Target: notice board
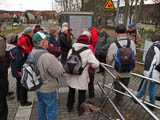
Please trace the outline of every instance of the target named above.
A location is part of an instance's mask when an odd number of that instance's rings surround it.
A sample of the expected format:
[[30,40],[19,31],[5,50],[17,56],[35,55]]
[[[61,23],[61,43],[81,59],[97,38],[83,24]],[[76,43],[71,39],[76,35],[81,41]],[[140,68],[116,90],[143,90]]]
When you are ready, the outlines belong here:
[[73,31],[73,33],[76,37],[77,38],[81,33],[83,29],[88,29],[88,27],[92,26],[93,23],[92,18],[93,20],[92,16],[86,16],[80,15],[82,16],[74,15],[67,16],[69,17],[68,20],[70,29],[71,27]]

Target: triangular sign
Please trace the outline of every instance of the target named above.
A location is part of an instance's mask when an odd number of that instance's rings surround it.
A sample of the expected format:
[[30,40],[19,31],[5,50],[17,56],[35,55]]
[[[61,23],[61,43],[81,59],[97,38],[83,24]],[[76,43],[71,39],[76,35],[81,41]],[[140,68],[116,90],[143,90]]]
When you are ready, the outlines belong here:
[[112,1],[113,0],[108,0],[104,8],[105,9],[115,9],[114,5]]

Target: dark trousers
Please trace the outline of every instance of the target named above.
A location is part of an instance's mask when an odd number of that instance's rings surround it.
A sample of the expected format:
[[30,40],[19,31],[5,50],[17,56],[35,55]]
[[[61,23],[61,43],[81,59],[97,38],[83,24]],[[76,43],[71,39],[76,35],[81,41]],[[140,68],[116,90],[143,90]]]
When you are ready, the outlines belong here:
[[16,86],[17,99],[18,101],[19,99],[21,104],[25,104],[27,102],[28,96],[27,97],[28,90],[22,86],[21,82],[21,78],[19,76],[18,78],[17,76],[16,81],[17,79]]
[[8,69],[6,69],[6,80],[8,84],[7,87],[7,94],[9,91],[9,87],[8,74]]
[[[103,63],[106,63],[106,55],[96,55],[98,60]],[[100,65],[100,71],[103,72],[104,72],[104,70]]]
[[[119,81],[125,85],[127,88],[129,83],[130,78],[120,78]],[[115,82],[114,88],[119,91],[124,92],[125,92],[125,88],[124,90],[121,85],[117,82]],[[121,101],[122,101],[122,99],[123,95],[119,93],[116,92],[116,100]]]
[[[67,107],[73,107],[75,100],[75,89],[70,87],[69,86],[69,90],[67,103]],[[78,101],[78,110],[80,108],[82,103],[85,102],[86,96],[86,90],[78,90],[79,94]]]
[[90,81],[88,85],[89,97],[89,98],[93,98],[94,96],[94,73],[93,73],[89,75]]
[[68,53],[70,51],[62,51],[61,59],[61,63],[64,64],[66,62]]
[[6,98],[8,90],[7,88],[3,88],[5,89],[0,89],[0,120],[7,120],[8,113],[8,109],[7,102]]

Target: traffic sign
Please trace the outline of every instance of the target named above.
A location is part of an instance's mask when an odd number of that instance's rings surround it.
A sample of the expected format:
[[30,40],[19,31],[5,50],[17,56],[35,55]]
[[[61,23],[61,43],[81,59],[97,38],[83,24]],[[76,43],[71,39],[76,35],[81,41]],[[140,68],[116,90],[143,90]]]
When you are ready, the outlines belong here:
[[113,3],[112,0],[108,0],[104,8],[105,9],[109,9],[114,10],[115,8]]

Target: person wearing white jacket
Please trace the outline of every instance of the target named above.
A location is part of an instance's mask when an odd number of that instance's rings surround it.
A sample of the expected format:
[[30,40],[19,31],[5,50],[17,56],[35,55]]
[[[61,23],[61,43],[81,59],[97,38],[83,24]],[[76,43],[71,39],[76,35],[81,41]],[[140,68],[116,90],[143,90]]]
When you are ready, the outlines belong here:
[[[82,103],[85,102],[86,96],[86,91],[88,88],[89,78],[88,69],[90,65],[93,68],[98,68],[100,63],[99,62],[95,57],[91,50],[89,48],[89,37],[85,35],[80,35],[76,43],[74,43],[72,47],[77,51],[84,47],[88,47],[88,49],[80,53],[81,58],[82,62],[82,67],[86,66],[83,71],[81,75],[70,75],[70,74],[66,77],[68,77],[67,81],[68,87],[69,85],[69,90],[67,104],[68,112],[71,112],[73,108],[73,106],[75,99],[75,89],[78,89],[79,94],[78,101],[78,112],[80,116],[84,111],[81,106]],[[71,55],[72,51],[72,48],[69,52],[68,57]]]
[[[152,46],[149,49],[147,53],[145,58],[144,71],[144,76],[155,79],[155,80],[159,80],[160,76],[160,33],[155,33],[152,37],[152,41],[154,42]],[[149,88],[149,92],[150,100],[151,104],[155,104],[155,100],[156,88],[156,83],[154,82],[150,82]],[[143,97],[145,93],[148,83],[148,82],[147,80],[144,84],[143,88],[141,90],[137,95],[137,99],[138,97],[139,99]],[[149,108],[152,110],[154,110],[154,108],[150,106]]]

